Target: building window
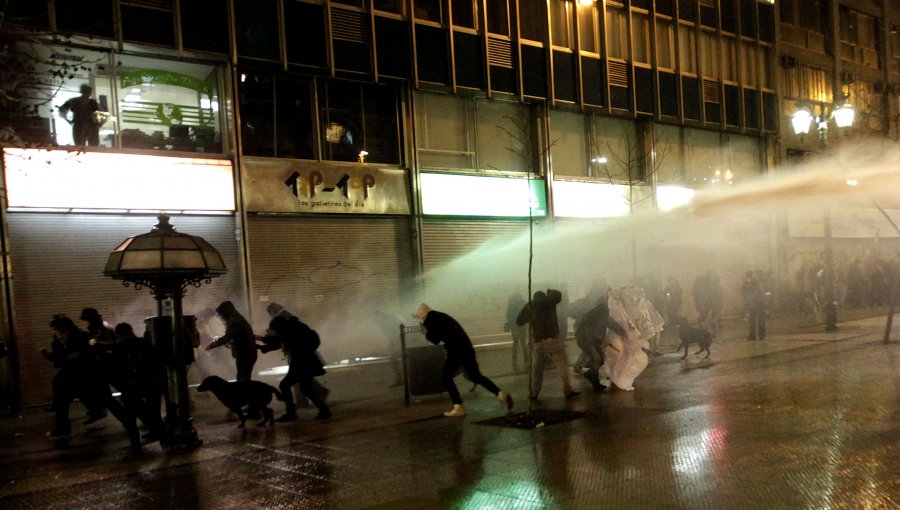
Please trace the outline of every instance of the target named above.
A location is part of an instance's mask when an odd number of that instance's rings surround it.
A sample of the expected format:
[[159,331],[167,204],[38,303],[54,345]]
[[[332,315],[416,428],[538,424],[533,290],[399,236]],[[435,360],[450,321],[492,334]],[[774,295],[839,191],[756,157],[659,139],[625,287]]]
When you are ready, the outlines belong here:
[[132,3],[123,0],[120,4],[120,11],[123,36],[124,40],[175,47],[175,28],[173,0],[158,0],[151,3]]
[[681,127],[661,124],[654,124],[655,134],[654,138],[656,159],[656,180],[658,185],[679,185],[687,183],[686,172],[681,141]]
[[710,79],[718,79],[719,73],[718,69],[719,63],[718,41],[714,33],[705,31],[701,31],[700,41],[701,51],[700,55],[702,66],[701,71],[703,76]]
[[780,15],[780,22],[786,23],[817,32],[822,32],[823,20],[823,3],[819,0],[781,0],[778,2]]
[[840,55],[842,59],[872,67],[879,68],[878,49],[879,30],[877,20],[872,17],[840,6],[840,28],[841,48]]
[[592,2],[588,5],[583,5],[580,1],[577,4],[577,13],[579,26],[580,50],[593,53],[599,53],[598,42],[598,20],[596,4]]
[[607,48],[607,57],[625,60],[629,60],[628,45],[627,16],[624,9],[607,3],[606,16]]
[[554,175],[561,176],[591,176],[590,151],[587,140],[585,116],[579,113],[561,110],[552,110],[550,120],[550,139],[554,141],[550,149],[551,161]]
[[760,46],[758,53],[760,74],[760,83],[763,88],[772,89],[775,87],[773,75],[771,72],[772,58],[772,48],[768,46]]
[[538,138],[533,120],[528,106],[517,103],[493,100],[479,100],[475,102],[477,123],[476,134],[478,165],[479,170],[496,170],[510,172],[530,172],[538,169],[538,160],[535,148]]
[[789,69],[785,69],[783,73],[784,87],[784,93],[786,97],[801,100],[810,100],[825,103],[832,103],[831,83],[828,77],[828,72],[823,69],[810,67],[802,64]]
[[476,29],[477,28],[476,19],[476,8],[473,0],[456,0],[451,2],[452,16],[452,22],[454,26]]
[[674,69],[675,62],[674,26],[673,21],[657,18],[656,35],[657,57],[657,63],[658,67],[666,69]]
[[377,10],[401,15],[405,14],[405,10],[406,2],[399,0],[373,0],[373,8]]
[[734,38],[728,37],[723,37],[721,40],[723,48],[722,49],[722,57],[724,74],[723,77],[725,81],[736,82],[738,78],[737,71],[737,65],[738,61],[737,54],[737,44]]
[[533,41],[544,41],[548,30],[547,25],[547,3],[543,0],[520,0],[519,6],[521,11],[519,18],[520,26],[520,34],[521,38]]
[[509,36],[509,13],[507,0],[486,0],[486,11],[488,31],[493,34]]
[[471,169],[510,172],[528,172],[536,168],[537,160],[534,146],[536,135],[528,107],[517,103],[493,100],[478,100],[449,95],[421,92],[416,94],[416,123],[419,164],[422,168],[437,169]]
[[438,23],[443,23],[443,13],[441,0],[414,0],[414,11],[416,19]]
[[640,63],[650,64],[650,54],[651,50],[650,43],[649,16],[643,13],[632,11],[633,52],[634,61]]
[[359,161],[364,155],[366,161],[374,163],[400,164],[399,135],[396,92],[393,87],[322,78],[318,78],[316,82],[319,114],[319,133],[322,139],[322,159],[336,161]]
[[697,53],[696,34],[693,26],[686,25],[679,25],[679,61],[682,73],[697,74],[695,57]]
[[644,152],[641,148],[633,120],[620,119],[599,115],[592,115],[592,134],[589,140],[589,147],[591,151],[592,175],[612,183],[633,183],[640,180],[644,174],[643,164],[644,160]]
[[23,141],[44,145],[84,145],[113,148],[123,147],[167,151],[219,153],[223,151],[220,112],[220,70],[214,65],[155,59],[52,45],[19,42],[6,47],[9,53],[20,59],[32,72],[22,72],[12,96],[21,99],[22,108],[7,108],[5,121]]
[[552,44],[557,47],[574,48],[574,9],[571,1],[567,0],[550,0],[549,4],[550,8],[551,30]]
[[299,75],[240,69],[238,94],[240,102],[242,150],[244,155],[340,161],[358,161],[364,151],[366,161],[375,163],[400,164],[399,139],[396,92],[392,87],[323,78],[315,79]]
[[271,60],[280,60],[278,11],[277,6],[274,0],[255,1],[245,0],[235,0],[234,6],[235,12],[235,33],[236,43],[239,55],[248,57]]
[[416,97],[416,118],[418,162],[421,167],[435,169],[471,169],[475,167],[474,126],[472,121],[474,104],[470,99],[442,94],[418,93]]
[[742,83],[745,86],[755,88],[758,86],[758,73],[757,69],[759,60],[757,56],[758,50],[756,45],[744,43],[740,45],[741,61]]

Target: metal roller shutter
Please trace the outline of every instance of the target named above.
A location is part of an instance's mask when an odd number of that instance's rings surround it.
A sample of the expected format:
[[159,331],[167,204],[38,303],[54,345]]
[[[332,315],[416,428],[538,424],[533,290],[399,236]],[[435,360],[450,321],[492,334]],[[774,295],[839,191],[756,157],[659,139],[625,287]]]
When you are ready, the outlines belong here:
[[[51,379],[57,370],[38,353],[41,348],[50,346],[51,334],[48,324],[54,314],[66,314],[79,324],[78,318],[83,307],[95,307],[111,325],[129,321],[139,335],[143,330],[142,319],[156,314],[156,304],[148,290],[137,291],[101,274],[109,253],[129,236],[148,232],[158,221],[155,216],[114,216],[98,214],[66,214],[14,212],[8,214],[16,339],[20,357],[22,396],[25,406],[49,402],[51,395]],[[235,218],[230,216],[175,216],[171,221],[178,231],[203,237],[219,250],[230,272],[199,288],[188,287],[184,299],[185,313],[194,313],[227,299],[244,303],[238,244],[235,235]]]
[[248,217],[248,236],[252,310],[255,328],[264,329],[269,317],[265,309],[269,302],[277,302],[318,331],[322,342],[320,350],[328,362],[360,357],[385,355],[388,338],[378,326],[374,313],[379,310],[391,314],[403,314],[406,306],[403,299],[411,288],[415,272],[410,218],[392,217],[329,216],[278,216],[256,215]]
[[422,237],[426,298],[432,307],[451,314],[461,323],[475,344],[482,344],[508,340],[508,334],[503,332],[508,298],[514,292],[519,292],[524,300],[527,288],[527,274],[528,252],[523,252],[509,258],[508,265],[521,268],[521,279],[494,283],[485,279],[491,276],[479,273],[477,261],[473,261],[472,273],[468,274],[464,271],[459,277],[430,279],[428,272],[472,251],[488,241],[501,242],[511,241],[528,234],[528,220],[481,220],[435,219],[428,218],[422,222]]

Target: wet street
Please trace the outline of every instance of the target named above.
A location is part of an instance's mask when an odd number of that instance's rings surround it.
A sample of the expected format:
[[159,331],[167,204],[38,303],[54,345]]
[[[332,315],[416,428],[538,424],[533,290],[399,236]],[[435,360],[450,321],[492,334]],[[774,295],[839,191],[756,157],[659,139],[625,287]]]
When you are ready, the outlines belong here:
[[[389,369],[383,364],[334,369],[323,379],[332,390],[333,420],[313,423],[313,410],[301,410],[301,422],[240,430],[217,401],[195,393],[194,423],[205,445],[190,454],[163,454],[158,445],[149,445],[143,458],[130,459],[123,431],[111,417],[87,428],[80,424],[81,404],[73,404],[75,436],[69,449],[61,450],[43,436],[53,416],[42,409],[27,409],[21,418],[0,418],[0,509],[67,508],[342,509],[528,508],[597,509],[900,509],[900,337],[896,327],[893,344],[882,344],[884,317],[843,323],[839,332],[825,334],[813,326],[779,334],[776,327],[765,341],[749,342],[737,333],[713,343],[710,362],[693,355],[684,363],[670,341],[635,383],[636,391],[594,393],[583,379],[576,380],[583,392],[577,400],[563,400],[560,379],[550,369],[534,410],[581,411],[583,417],[532,429],[478,423],[504,415],[504,408],[483,388],[470,393],[464,380],[459,381],[469,415],[461,419],[440,416],[450,406],[446,394],[425,397],[406,408],[401,390],[390,387]],[[507,348],[478,352],[483,371],[517,398],[515,412],[527,410],[527,376],[511,374]],[[576,347],[569,341],[571,362]]]

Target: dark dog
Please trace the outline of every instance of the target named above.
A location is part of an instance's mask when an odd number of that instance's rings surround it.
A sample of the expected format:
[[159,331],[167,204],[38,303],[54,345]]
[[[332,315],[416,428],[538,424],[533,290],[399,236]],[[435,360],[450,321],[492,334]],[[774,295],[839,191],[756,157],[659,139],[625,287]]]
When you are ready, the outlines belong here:
[[238,428],[244,428],[247,417],[242,410],[242,406],[248,406],[248,414],[252,416],[262,414],[264,419],[256,424],[258,426],[265,426],[267,422],[273,424],[274,413],[268,406],[272,399],[273,394],[278,400],[284,400],[282,394],[275,388],[265,383],[258,381],[245,381],[229,382],[217,376],[209,376],[204,379],[197,389],[200,392],[211,391],[223,404],[237,415],[241,422]]
[[680,359],[687,359],[689,345],[693,344],[697,344],[699,349],[695,354],[706,351],[706,358],[710,357],[710,346],[712,342],[712,336],[710,332],[700,328],[690,326],[686,318],[682,317],[677,317],[674,322],[678,328],[678,333],[681,343],[676,349],[678,352],[683,346],[684,350],[684,356]]

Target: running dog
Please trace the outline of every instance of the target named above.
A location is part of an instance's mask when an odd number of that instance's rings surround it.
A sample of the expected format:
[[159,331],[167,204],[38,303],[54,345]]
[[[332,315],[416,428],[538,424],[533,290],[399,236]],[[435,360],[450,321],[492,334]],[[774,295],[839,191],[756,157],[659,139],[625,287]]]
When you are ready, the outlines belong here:
[[[224,405],[238,416],[241,422],[238,428],[243,428],[248,415],[252,417],[262,414],[263,420],[257,423],[257,426],[264,426],[268,423],[274,425],[274,412],[268,407],[273,395],[279,400],[283,401],[284,397],[276,388],[260,381],[243,381],[229,382],[217,376],[210,376],[205,378],[197,388],[198,392],[211,391]],[[246,416],[242,410],[242,406],[248,406],[248,412]]]
[[699,348],[696,354],[706,351],[706,355],[704,359],[710,356],[710,347],[713,337],[709,331],[696,327],[691,327],[685,317],[677,317],[674,321],[678,329],[678,335],[682,343],[676,348],[676,352],[684,348],[684,356],[680,359],[687,359],[689,345],[693,344],[697,344]]

